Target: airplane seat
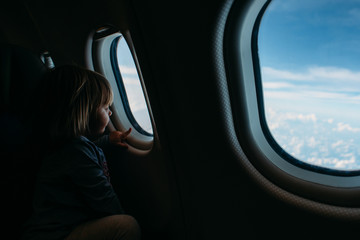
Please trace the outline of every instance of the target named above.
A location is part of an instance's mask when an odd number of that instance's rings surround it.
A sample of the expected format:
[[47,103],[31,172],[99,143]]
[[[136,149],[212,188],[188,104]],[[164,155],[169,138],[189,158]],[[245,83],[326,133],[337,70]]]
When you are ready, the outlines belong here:
[[21,226],[26,219],[31,213],[32,188],[35,178],[35,172],[39,162],[37,158],[37,154],[33,147],[35,143],[31,140],[31,128],[32,110],[37,107],[30,104],[34,98],[34,89],[41,78],[45,75],[48,70],[39,57],[38,57],[28,50],[22,47],[10,44],[1,43],[0,47],[0,146],[1,172],[0,182],[2,201],[1,209],[3,220],[6,221],[4,230],[11,231],[11,236],[15,233],[19,234]]

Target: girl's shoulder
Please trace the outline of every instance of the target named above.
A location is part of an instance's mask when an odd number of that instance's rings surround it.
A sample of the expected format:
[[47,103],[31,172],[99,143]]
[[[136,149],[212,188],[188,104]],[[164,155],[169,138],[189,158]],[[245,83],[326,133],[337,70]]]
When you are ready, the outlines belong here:
[[94,143],[84,136],[79,136],[81,137],[78,137],[71,139],[70,144],[77,147],[96,147],[96,145]]
[[86,153],[92,155],[98,155],[100,152],[102,155],[102,150],[93,142],[91,141],[87,138],[83,136],[81,136],[71,140],[67,147],[70,151],[81,152]]
[[50,163],[53,162],[61,162],[65,164],[71,164],[82,162],[82,161],[87,162],[90,160],[93,162],[98,163],[100,159],[104,158],[103,151],[87,138],[82,136],[71,139],[69,139],[65,142],[60,145],[57,150],[48,155],[45,159],[45,161]]
[[71,139],[62,144],[57,150],[48,155],[43,158],[41,170],[42,168],[42,175],[56,175],[65,173],[69,174],[80,169],[84,169],[84,167],[96,166],[97,167],[102,165],[100,164],[104,161],[105,157],[101,149],[97,147],[94,143],[85,137],[79,137],[77,138]]

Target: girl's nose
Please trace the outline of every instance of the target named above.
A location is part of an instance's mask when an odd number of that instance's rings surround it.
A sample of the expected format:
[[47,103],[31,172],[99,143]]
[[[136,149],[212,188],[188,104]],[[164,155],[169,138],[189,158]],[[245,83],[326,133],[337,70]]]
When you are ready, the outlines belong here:
[[110,109],[108,114],[110,118],[111,114],[112,116],[112,111]]

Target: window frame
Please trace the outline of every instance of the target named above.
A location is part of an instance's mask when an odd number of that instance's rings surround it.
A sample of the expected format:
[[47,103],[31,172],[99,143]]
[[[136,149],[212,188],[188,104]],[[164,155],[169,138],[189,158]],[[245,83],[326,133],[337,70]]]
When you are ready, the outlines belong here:
[[[114,96],[114,100],[112,105],[110,108],[113,113],[110,119],[109,129],[123,131],[125,131],[131,127],[132,131],[127,139],[129,146],[129,150],[141,154],[147,153],[151,150],[153,146],[155,130],[154,123],[148,101],[147,96],[139,66],[136,60],[135,52],[128,43],[130,37],[111,26],[104,26],[92,32],[89,37],[86,47],[86,54],[85,58],[87,67],[105,76],[109,82],[113,90]],[[114,42],[116,38],[124,38],[134,60],[146,103],[154,134],[148,133],[139,126],[132,113],[126,96],[122,95],[121,91],[127,91],[118,83],[122,80],[120,70],[114,66],[114,58],[117,58],[116,48],[113,46]],[[113,51],[115,49],[115,54]]]
[[[356,200],[360,195],[360,175],[332,174],[316,171],[312,168],[301,167],[289,161],[277,150],[266,135],[261,118],[261,110],[262,104],[257,81],[260,77],[260,71],[256,67],[257,48],[253,49],[254,38],[257,34],[256,24],[258,25],[259,18],[271,0],[244,1],[233,2],[225,24],[223,44],[224,65],[226,74],[226,83],[229,96],[229,102],[231,110],[231,115],[227,114],[226,119],[227,123],[233,125],[228,129],[233,151],[239,155],[239,161],[243,161],[243,165],[250,169],[254,168],[264,177],[283,189],[297,195],[325,203],[346,206],[359,207],[360,203]],[[255,170],[251,170],[253,174]]]

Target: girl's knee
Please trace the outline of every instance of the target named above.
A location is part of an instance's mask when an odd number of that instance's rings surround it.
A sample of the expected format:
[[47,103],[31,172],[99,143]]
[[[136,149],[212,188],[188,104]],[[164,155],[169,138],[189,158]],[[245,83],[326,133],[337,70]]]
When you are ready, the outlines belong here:
[[82,239],[86,240],[95,239],[120,240],[140,240],[141,236],[140,228],[135,218],[131,216],[127,215],[112,215],[85,223],[77,227],[66,239],[75,239],[77,240]]
[[112,216],[114,221],[116,221],[116,228],[118,233],[119,239],[137,240],[140,239],[141,235],[141,231],[137,221],[135,218],[129,215],[116,215]]

